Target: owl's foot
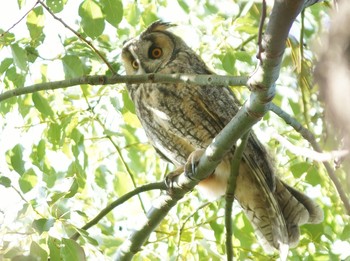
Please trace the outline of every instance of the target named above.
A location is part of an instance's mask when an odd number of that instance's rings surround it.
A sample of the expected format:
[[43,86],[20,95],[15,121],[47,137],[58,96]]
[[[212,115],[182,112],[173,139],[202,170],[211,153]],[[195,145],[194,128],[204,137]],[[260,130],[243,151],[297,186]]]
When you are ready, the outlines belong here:
[[183,173],[184,171],[184,167],[182,166],[173,171],[168,174],[165,178],[165,183],[168,188],[173,188],[173,183],[175,182],[173,182],[175,177]]
[[183,173],[190,179],[198,182],[201,180],[197,180],[194,176],[193,178],[193,173],[195,173],[196,169],[197,166],[201,157],[205,151],[206,150],[200,149],[193,151],[188,158],[186,164],[183,166],[178,168],[172,172],[168,174],[165,178],[165,182],[168,188],[173,188],[174,186],[174,182],[175,178]]
[[199,182],[201,180],[197,180],[193,175],[194,174],[199,163],[200,158],[201,158],[205,151],[204,149],[198,149],[194,151],[193,151],[188,158],[186,163],[184,167],[184,171],[186,176],[192,180],[195,180]]

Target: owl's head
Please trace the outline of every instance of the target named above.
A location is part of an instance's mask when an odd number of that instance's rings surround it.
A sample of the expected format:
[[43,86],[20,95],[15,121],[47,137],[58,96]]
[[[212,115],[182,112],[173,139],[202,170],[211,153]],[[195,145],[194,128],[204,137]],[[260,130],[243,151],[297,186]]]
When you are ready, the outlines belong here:
[[187,45],[177,36],[166,30],[173,26],[173,24],[157,21],[152,24],[143,32],[139,36],[125,42],[122,51],[122,59],[126,70],[126,74],[131,75],[137,74],[154,73],[158,72],[174,59],[179,49]]

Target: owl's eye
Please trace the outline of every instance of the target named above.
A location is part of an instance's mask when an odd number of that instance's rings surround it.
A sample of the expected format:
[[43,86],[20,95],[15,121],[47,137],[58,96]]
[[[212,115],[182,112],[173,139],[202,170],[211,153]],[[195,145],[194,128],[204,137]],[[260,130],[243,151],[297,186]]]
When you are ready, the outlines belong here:
[[139,67],[139,65],[137,61],[135,60],[133,60],[131,65],[133,65],[131,66],[135,69],[138,69]]
[[162,49],[158,47],[153,47],[152,49],[152,46],[149,50],[149,58],[153,59],[157,59],[161,57],[163,53]]

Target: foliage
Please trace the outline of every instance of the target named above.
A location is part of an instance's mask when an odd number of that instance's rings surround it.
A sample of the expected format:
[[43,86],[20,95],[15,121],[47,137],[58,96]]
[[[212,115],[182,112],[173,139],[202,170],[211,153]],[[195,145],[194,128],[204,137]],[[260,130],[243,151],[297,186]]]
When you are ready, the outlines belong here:
[[[158,191],[146,192],[120,205],[87,232],[79,229],[99,213],[109,203],[140,185],[161,180],[172,167],[158,157],[146,139],[124,85],[84,86],[52,91],[44,91],[8,99],[0,104],[1,122],[0,153],[0,228],[0,258],[20,260],[83,260],[107,260],[112,258],[117,249],[144,216],[153,199],[159,195]],[[120,52],[123,41],[137,34],[153,21],[160,18],[180,25],[173,30],[185,39],[218,74],[248,75],[254,70],[261,5],[259,1],[210,1],[206,0],[186,1],[140,1],[100,0],[68,1],[46,0],[45,4],[62,21],[55,19],[39,2],[33,7],[21,0],[3,8],[14,18],[0,28],[0,68],[1,92],[37,83],[72,78],[85,75],[103,74],[124,73],[120,59]],[[336,191],[322,164],[291,153],[273,137],[278,133],[298,147],[310,147],[307,141],[274,114],[269,113],[254,129],[261,140],[265,141],[275,159],[278,172],[286,182],[298,188],[317,200],[324,209],[325,221],[318,225],[304,225],[301,230],[302,235],[300,243],[290,254],[290,260],[323,260],[350,259],[349,247],[350,225]],[[328,19],[328,5],[318,4],[305,10],[303,19],[299,16],[288,39],[286,52],[274,102],[314,132],[324,150],[338,149],[337,139],[329,133],[323,117],[324,108],[319,100],[317,86],[313,86],[312,72],[317,57],[311,45],[319,40]],[[194,190],[174,208],[148,240],[142,251],[135,256],[135,260],[203,260],[222,260],[225,256],[224,199],[208,204]],[[265,253],[257,243],[251,226],[237,204],[234,208],[234,251],[238,260],[255,259],[270,260],[272,256]],[[344,169],[338,168],[337,175],[348,192],[350,185]],[[82,38],[86,38],[112,65],[107,66]],[[249,93],[244,87],[233,89],[243,102]],[[70,238],[76,231],[82,236],[76,242]],[[15,24],[27,10],[31,10],[23,20]],[[79,33],[74,35],[61,21]],[[4,32],[13,25],[12,30]]]

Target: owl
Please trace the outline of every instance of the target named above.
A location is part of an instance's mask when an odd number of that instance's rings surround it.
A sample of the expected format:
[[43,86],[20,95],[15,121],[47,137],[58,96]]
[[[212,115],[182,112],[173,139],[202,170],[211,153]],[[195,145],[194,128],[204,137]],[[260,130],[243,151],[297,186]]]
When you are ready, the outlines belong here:
[[[236,114],[240,106],[239,102],[228,86],[222,86],[200,85],[185,83],[143,83],[139,84],[126,84],[130,96],[135,105],[136,113],[151,143],[159,154],[180,169],[188,163],[188,159],[198,159],[201,153],[212,141],[215,137]],[[276,176],[265,148],[251,132],[241,161],[236,182],[235,199],[237,200],[255,229],[257,237],[266,250],[280,249],[282,245],[295,246],[299,240],[299,225],[307,223],[317,223],[322,221],[323,213],[320,207],[304,194],[287,185]],[[125,42],[122,51],[122,58],[127,75],[137,75],[150,73],[169,74],[213,74],[202,60],[184,41],[168,29],[174,25],[157,20],[138,36]],[[218,197],[225,194],[234,148],[232,148],[215,170],[207,179],[201,181],[198,186],[202,193],[211,197]]]

